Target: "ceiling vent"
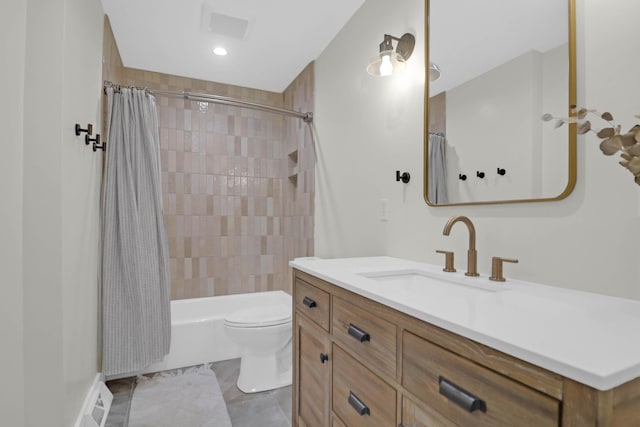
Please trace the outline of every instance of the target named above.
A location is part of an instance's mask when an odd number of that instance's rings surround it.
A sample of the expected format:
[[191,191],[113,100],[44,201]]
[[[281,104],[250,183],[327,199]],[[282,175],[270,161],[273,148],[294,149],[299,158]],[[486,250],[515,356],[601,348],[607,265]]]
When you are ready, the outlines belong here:
[[249,20],[214,12],[212,11],[205,5],[202,12],[201,27],[203,31],[236,39],[242,40],[246,40],[249,28]]

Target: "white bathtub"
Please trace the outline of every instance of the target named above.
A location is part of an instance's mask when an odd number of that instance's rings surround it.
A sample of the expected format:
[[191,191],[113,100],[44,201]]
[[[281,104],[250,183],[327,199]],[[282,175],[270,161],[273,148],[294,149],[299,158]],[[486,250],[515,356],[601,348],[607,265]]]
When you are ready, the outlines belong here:
[[292,300],[290,295],[282,291],[271,291],[223,296],[176,300],[171,301],[172,333],[170,351],[162,361],[151,365],[142,371],[109,377],[108,379],[113,379],[195,365],[240,357],[240,351],[238,346],[227,338],[224,329],[224,318],[235,310],[277,303],[292,305]]

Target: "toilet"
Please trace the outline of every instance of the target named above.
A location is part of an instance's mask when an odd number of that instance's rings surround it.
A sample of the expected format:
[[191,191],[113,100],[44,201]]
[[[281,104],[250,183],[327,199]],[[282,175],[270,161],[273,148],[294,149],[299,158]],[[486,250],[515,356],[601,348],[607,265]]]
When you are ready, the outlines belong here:
[[238,388],[245,393],[251,393],[269,390],[292,384],[292,309],[290,304],[275,303],[266,306],[244,309],[233,312],[226,317],[224,323],[225,331],[230,340],[238,344],[241,350],[241,358],[240,371],[237,383]]

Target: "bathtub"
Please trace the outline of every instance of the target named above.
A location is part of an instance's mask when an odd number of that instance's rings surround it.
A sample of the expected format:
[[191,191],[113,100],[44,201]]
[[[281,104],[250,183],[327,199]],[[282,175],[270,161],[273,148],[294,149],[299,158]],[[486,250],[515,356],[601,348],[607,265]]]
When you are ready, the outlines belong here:
[[170,351],[162,361],[153,364],[139,372],[119,375],[107,378],[114,379],[140,374],[150,373],[240,357],[240,350],[238,346],[227,338],[224,329],[224,318],[235,310],[277,303],[292,305],[292,299],[288,293],[281,291],[270,291],[244,294],[177,300],[171,301],[171,342]]

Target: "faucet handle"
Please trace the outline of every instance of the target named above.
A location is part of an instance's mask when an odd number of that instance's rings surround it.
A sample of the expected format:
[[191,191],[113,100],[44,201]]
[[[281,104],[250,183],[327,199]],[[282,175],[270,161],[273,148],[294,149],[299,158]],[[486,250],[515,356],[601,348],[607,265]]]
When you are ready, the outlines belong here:
[[519,261],[515,259],[496,257],[492,257],[492,273],[488,280],[503,282],[506,280],[503,275],[503,262],[518,263]]
[[438,250],[436,250],[436,254],[437,253],[445,254],[445,268],[443,268],[443,271],[448,272],[455,272],[456,270],[454,267],[454,253],[450,251]]

